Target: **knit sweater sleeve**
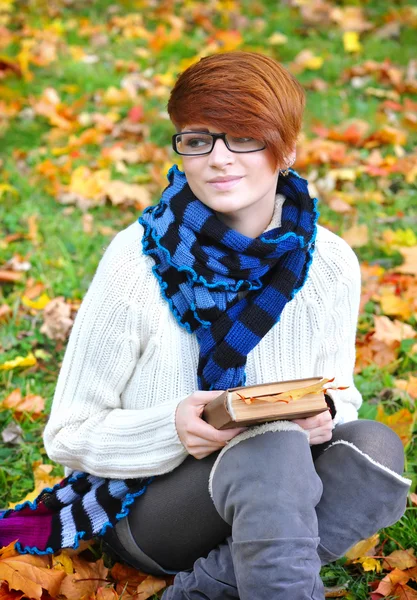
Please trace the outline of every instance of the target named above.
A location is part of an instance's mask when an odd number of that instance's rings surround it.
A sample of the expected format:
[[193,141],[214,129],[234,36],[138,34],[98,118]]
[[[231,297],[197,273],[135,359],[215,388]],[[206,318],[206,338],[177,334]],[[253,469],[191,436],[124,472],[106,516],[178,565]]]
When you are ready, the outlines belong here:
[[137,223],[118,234],[105,252],[75,320],[59,376],[50,417],[44,432],[44,444],[49,457],[71,469],[85,471],[97,476],[113,478],[131,478],[161,474],[172,470],[183,461],[187,453],[178,436],[175,425],[175,410],[182,398],[172,397],[158,398],[146,405],[139,396],[136,409],[126,408],[123,403],[124,389],[146,347],[148,331],[147,316],[144,312],[144,304],[152,304],[152,299],[143,297],[148,287],[145,277],[149,275],[149,267],[145,268],[146,258],[141,252]]
[[361,288],[360,266],[356,255],[344,240],[327,230],[321,229],[319,240],[316,245],[317,251],[317,259],[320,263],[320,269],[323,275],[322,280],[323,287],[322,296],[326,298],[326,330],[323,335],[318,358],[318,371],[326,377],[335,376],[334,386],[347,386],[347,390],[329,390],[328,395],[332,398],[336,409],[335,424],[340,424],[356,419],[358,415],[358,409],[362,402],[361,394],[355,385],[353,377],[356,353],[355,348],[356,334]]

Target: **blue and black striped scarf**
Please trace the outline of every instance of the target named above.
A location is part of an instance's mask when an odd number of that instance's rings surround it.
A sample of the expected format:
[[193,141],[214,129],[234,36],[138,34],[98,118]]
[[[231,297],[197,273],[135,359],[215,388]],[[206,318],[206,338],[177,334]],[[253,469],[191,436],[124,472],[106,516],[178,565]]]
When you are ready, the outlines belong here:
[[[246,236],[228,227],[193,194],[184,174],[175,164],[168,173],[169,184],[157,205],[147,208],[138,221],[144,226],[143,249],[155,262],[153,270],[160,284],[162,292],[179,324],[191,333],[195,332],[199,342],[198,384],[200,390],[223,389],[244,385],[247,355],[279,320],[285,306],[305,282],[312,257],[317,226],[316,200],[310,197],[306,181],[293,171],[278,180],[277,192],[285,197],[280,227],[269,231],[254,239]],[[248,292],[239,300],[238,292]]]

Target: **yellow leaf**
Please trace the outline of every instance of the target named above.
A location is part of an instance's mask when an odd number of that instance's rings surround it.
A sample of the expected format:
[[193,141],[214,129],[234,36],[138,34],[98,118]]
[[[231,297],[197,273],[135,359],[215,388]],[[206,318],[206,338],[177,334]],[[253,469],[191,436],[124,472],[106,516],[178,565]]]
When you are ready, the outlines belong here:
[[22,303],[23,304],[28,307],[37,310],[43,310],[45,307],[51,300],[47,294],[43,293],[38,299],[34,301],[30,299],[25,295],[23,295],[21,299]]
[[34,477],[34,489],[23,498],[16,502],[9,505],[8,508],[13,508],[16,506],[25,502],[33,502],[39,495],[44,488],[47,487],[51,488],[62,480],[62,476],[51,476],[50,473],[53,469],[52,465],[43,464],[38,461],[32,464]]
[[396,316],[401,317],[405,320],[409,319],[411,315],[411,308],[409,303],[400,297],[394,294],[388,294],[380,297],[380,302],[381,308],[383,313],[389,316]]
[[349,560],[353,560],[360,557],[364,557],[369,551],[374,549],[379,543],[379,534],[377,533],[371,537],[361,541],[354,545],[345,555]]
[[359,36],[358,32],[354,31],[346,31],[343,35],[343,40],[344,48],[345,52],[353,53],[362,51],[362,46],[359,40]]
[[31,351],[26,357],[20,356],[17,357],[0,365],[0,370],[12,370],[16,368],[20,368],[33,366],[37,364],[36,358]]
[[52,557],[52,564],[54,569],[63,571],[67,574],[71,574],[74,572],[73,563],[71,559],[65,550],[58,554]]
[[72,172],[69,190],[72,193],[77,194],[85,198],[97,200],[103,195],[103,189],[110,180],[110,170],[100,170],[93,172],[86,166],[80,166]]
[[382,571],[382,566],[380,561],[376,559],[369,557],[363,557],[355,560],[354,563],[358,563],[362,564],[364,571],[374,571],[378,572]]
[[287,43],[289,38],[285,35],[279,32],[274,32],[268,39],[269,44],[274,45],[283,45]]
[[4,184],[0,184],[0,198],[7,192],[9,192],[17,196],[19,195],[17,189],[12,186],[8,184],[2,183]]
[[299,73],[306,69],[311,70],[317,70],[321,68],[323,64],[324,60],[322,57],[314,55],[312,51],[308,49],[303,49],[296,57],[292,65],[292,71],[298,74]]
[[386,415],[383,406],[379,404],[377,410],[376,420],[386,425],[396,432],[400,438],[404,446],[407,446],[412,438],[412,431],[414,423],[413,414],[407,409],[402,409],[391,415]]
[[417,236],[411,228],[404,229],[399,229],[395,231],[391,230],[385,230],[382,235],[385,242],[390,245],[394,245],[410,247],[417,245]]

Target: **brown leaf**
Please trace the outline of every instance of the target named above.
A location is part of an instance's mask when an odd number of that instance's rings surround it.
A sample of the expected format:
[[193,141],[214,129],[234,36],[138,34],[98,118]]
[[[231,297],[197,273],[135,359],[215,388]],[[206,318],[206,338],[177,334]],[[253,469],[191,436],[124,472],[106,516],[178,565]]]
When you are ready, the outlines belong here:
[[408,273],[417,276],[417,245],[412,247],[402,247],[398,249],[404,258],[404,263],[398,267],[395,267],[395,271],[402,273]]
[[383,562],[383,568],[387,570],[391,570],[395,568],[399,569],[404,570],[417,566],[417,560],[414,554],[414,550],[415,549],[411,548],[407,550],[397,550],[386,556]]
[[406,584],[409,580],[409,576],[399,569],[395,569],[383,578],[376,589],[374,594],[382,594],[383,597],[388,596],[392,594],[394,589],[398,583]]
[[102,558],[94,563],[90,563],[82,559],[78,556],[74,556],[72,559],[74,569],[74,573],[66,575],[63,571],[56,571],[65,575],[58,593],[69,600],[80,600],[80,598],[88,598],[96,593],[97,589],[105,583],[107,577],[108,569],[104,566]]
[[119,596],[113,587],[99,587],[97,590],[95,597],[94,595],[94,600],[118,600]]
[[22,398],[21,394],[19,389],[16,389],[4,400],[2,404],[4,408],[7,408],[20,413],[26,412],[38,414],[44,410],[45,406],[45,399],[40,396],[31,394],[26,396]]
[[409,325],[398,320],[391,321],[388,317],[381,315],[383,316],[374,316],[375,330],[374,337],[378,340],[384,342],[388,345],[390,345],[395,342],[400,342],[406,339],[412,339],[417,337],[417,332]]
[[369,232],[367,224],[361,224],[359,225],[355,225],[349,229],[345,231],[342,235],[343,239],[353,248],[363,246],[367,244],[369,240]]
[[29,598],[36,600],[41,600],[42,593],[42,589],[46,590],[54,597],[57,595],[62,581],[65,576],[63,572],[55,571],[49,568],[50,562],[49,557],[44,556],[26,555],[20,555],[15,551],[11,549],[10,545],[4,549],[0,550],[0,579],[6,581],[10,589],[21,591]]
[[5,582],[1,584],[0,585],[0,600],[21,600],[21,597],[22,599],[24,595],[23,593],[18,591],[10,590],[7,584]]
[[155,577],[150,574],[143,582],[139,584],[134,595],[137,600],[146,600],[151,597],[158,592],[166,587],[166,581]]
[[0,322],[6,320],[11,316],[12,310],[7,304],[2,304],[0,307]]
[[14,283],[20,281],[22,277],[22,273],[1,269],[0,270],[0,282],[10,283]]
[[138,210],[142,210],[151,204],[151,196],[149,191],[145,186],[134,184],[130,184],[117,180],[113,180],[106,184],[103,191],[113,205],[134,205]]
[[44,318],[44,322],[40,329],[40,332],[45,334],[49,339],[65,341],[73,324],[73,320],[71,317],[71,309],[70,305],[66,303],[64,297],[60,296],[55,298],[45,307],[43,315]]
[[395,387],[408,393],[413,399],[417,399],[417,377],[410,375],[408,380],[397,379],[394,383]]
[[410,499],[413,505],[416,506],[417,506],[417,494],[415,493],[410,493]]

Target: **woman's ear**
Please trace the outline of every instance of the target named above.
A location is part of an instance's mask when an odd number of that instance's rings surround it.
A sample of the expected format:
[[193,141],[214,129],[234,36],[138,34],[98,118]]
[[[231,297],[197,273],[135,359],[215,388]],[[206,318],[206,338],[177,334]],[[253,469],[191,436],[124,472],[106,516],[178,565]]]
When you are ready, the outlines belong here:
[[285,170],[290,168],[294,163],[296,159],[296,148],[294,145],[294,147],[286,156],[284,160],[284,164],[282,165],[281,170]]

